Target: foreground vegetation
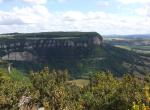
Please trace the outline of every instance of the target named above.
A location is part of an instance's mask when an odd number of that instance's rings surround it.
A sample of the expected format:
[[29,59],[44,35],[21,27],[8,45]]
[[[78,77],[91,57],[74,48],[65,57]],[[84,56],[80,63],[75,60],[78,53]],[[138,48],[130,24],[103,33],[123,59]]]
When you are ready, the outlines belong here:
[[[13,70],[11,74],[7,74],[5,70],[0,70],[0,110],[17,110],[22,107],[26,110],[25,108],[43,107],[47,110],[129,110],[149,110],[145,108],[149,105],[149,91],[150,77],[148,76],[142,79],[137,77],[133,75],[126,74],[121,78],[116,78],[110,73],[99,72],[94,74],[90,75],[86,85],[85,83],[84,86],[79,86],[71,81],[69,79],[68,70],[59,71],[54,70],[50,70],[46,67],[45,69],[38,73],[31,72],[28,76],[23,75],[16,70]],[[31,99],[26,102],[21,103],[21,98],[25,97]],[[142,89],[146,86],[147,89]],[[76,82],[79,80],[75,80]],[[85,82],[87,81],[82,81]]]

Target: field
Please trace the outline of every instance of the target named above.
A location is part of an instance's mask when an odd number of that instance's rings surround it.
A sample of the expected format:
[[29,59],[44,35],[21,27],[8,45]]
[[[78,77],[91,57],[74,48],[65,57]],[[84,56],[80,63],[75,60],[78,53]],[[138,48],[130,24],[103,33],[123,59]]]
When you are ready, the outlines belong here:
[[132,36],[128,37],[130,36],[122,36],[122,37],[121,39],[119,35],[119,37],[109,36],[111,37],[106,37],[105,40],[106,43],[113,45],[116,47],[117,47],[133,51],[139,53],[150,54],[150,37],[137,36],[139,37]]
[[88,85],[89,84],[89,80],[83,79],[78,79],[76,80],[72,80],[67,82],[70,83],[82,88]]

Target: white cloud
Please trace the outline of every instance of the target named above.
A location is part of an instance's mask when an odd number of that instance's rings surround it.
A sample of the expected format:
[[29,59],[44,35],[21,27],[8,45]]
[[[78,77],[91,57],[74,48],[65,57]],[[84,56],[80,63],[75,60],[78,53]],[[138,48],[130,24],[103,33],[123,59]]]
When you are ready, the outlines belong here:
[[22,0],[23,2],[31,4],[44,4],[48,1],[46,0]]
[[47,22],[49,17],[51,17],[51,15],[45,6],[41,5],[35,5],[31,7],[26,7],[21,9],[17,7],[13,8],[13,10],[12,10],[14,14],[18,16],[20,18],[26,23],[32,23],[33,24],[34,23],[45,22],[43,21]]
[[139,15],[143,16],[144,17],[150,17],[150,3],[146,3],[148,4],[142,5],[144,6],[136,9],[135,8],[135,12]]
[[14,14],[10,14],[12,13],[0,11],[0,25],[12,25],[16,24],[19,25],[23,25],[24,24],[22,20],[17,16]]
[[135,9],[135,12],[139,15],[143,16],[147,16],[148,12],[148,8],[137,8],[139,9]]
[[146,17],[150,17],[150,0],[116,0],[119,2],[125,5],[132,4],[140,4],[140,7],[138,8],[132,9],[133,12],[135,12],[135,14],[139,16],[139,14],[141,18],[142,17],[146,19]]
[[2,2],[21,2],[33,5],[38,4],[42,4],[40,5],[45,4],[47,3],[47,0],[0,0],[0,4]]
[[10,11],[0,11],[0,33],[13,32],[30,32],[51,31],[96,31],[102,34],[137,34],[148,33],[150,28],[150,18],[140,18],[125,16],[120,16],[113,14],[106,13],[99,11],[96,12],[94,11],[87,12],[85,13],[78,11],[55,12],[51,12],[43,5],[31,5],[33,6],[21,8],[15,7]]
[[119,2],[125,4],[129,4],[140,3],[141,4],[150,3],[150,0],[116,0]]
[[84,20],[85,16],[82,12],[76,11],[68,11],[64,13],[63,12],[63,16],[65,20],[72,21],[80,20]]

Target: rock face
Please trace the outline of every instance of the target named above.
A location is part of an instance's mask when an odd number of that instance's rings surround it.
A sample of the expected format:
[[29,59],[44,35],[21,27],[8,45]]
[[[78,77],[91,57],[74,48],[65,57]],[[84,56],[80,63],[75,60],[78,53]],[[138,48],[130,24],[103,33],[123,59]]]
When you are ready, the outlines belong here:
[[101,45],[103,40],[101,35],[97,34],[99,33],[91,32],[59,32],[57,33],[42,33],[24,34],[15,35],[11,38],[0,38],[0,55],[2,60],[9,60],[26,61],[30,61],[34,59],[36,59],[35,58],[31,52],[36,53],[38,53],[43,56],[44,54],[44,57],[47,53],[48,51],[49,55],[53,54],[53,52],[56,52],[54,55],[57,55],[57,52],[55,51],[57,49],[58,52],[61,48],[62,53],[64,48],[64,50],[68,49],[69,51],[73,51],[71,55],[73,55],[75,52],[77,56],[79,54],[81,53],[78,53],[79,48],[84,48],[84,50],[89,47],[92,46],[96,45],[99,46]]
[[102,41],[98,36],[94,37],[93,38],[93,44],[96,45],[101,45]]
[[101,45],[103,41],[102,37],[100,35],[96,35],[98,36],[95,36],[88,38],[88,43],[89,47],[91,45]]
[[11,53],[10,53],[2,57],[2,60],[7,60],[12,61],[10,60],[21,61],[31,61],[37,58],[35,57],[30,53],[28,52],[13,52]]

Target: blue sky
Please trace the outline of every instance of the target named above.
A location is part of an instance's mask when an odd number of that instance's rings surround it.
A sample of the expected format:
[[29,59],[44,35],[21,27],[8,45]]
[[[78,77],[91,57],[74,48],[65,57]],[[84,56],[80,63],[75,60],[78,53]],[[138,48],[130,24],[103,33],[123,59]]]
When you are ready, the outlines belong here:
[[0,33],[21,32],[32,32],[55,31],[96,31],[102,34],[150,34],[150,0],[0,0]]

